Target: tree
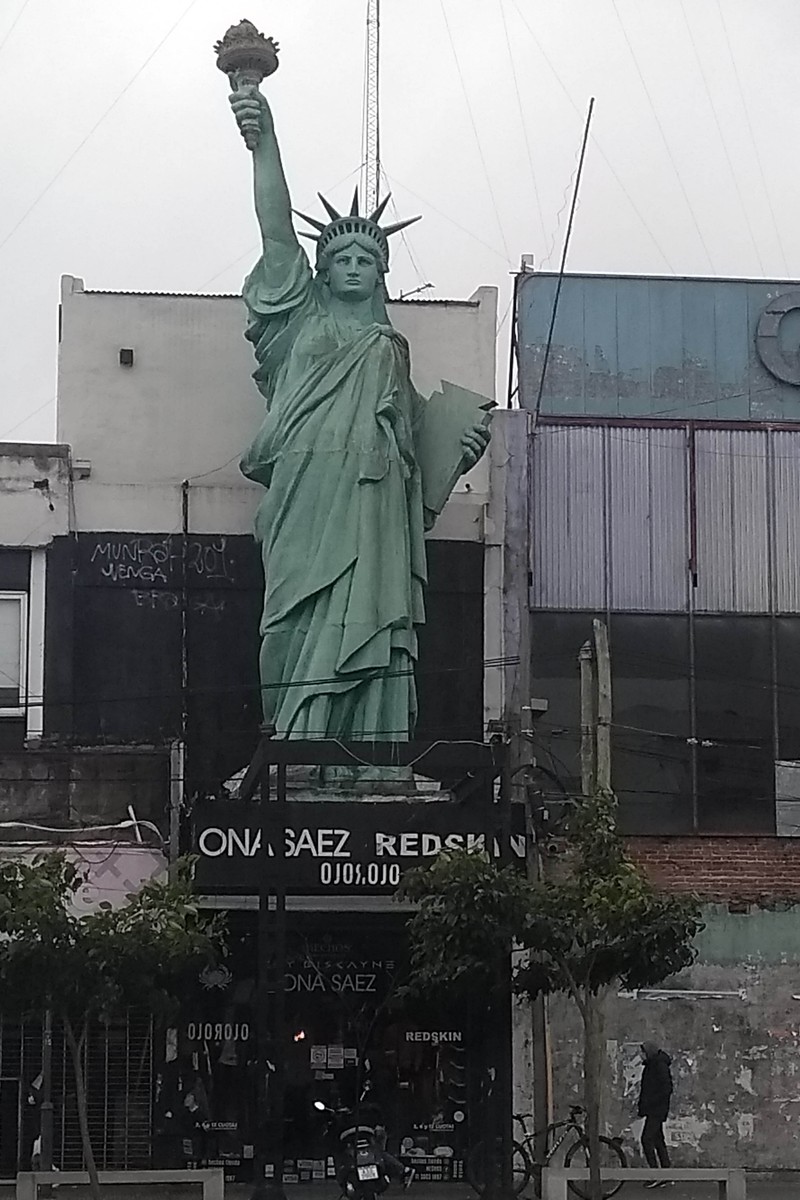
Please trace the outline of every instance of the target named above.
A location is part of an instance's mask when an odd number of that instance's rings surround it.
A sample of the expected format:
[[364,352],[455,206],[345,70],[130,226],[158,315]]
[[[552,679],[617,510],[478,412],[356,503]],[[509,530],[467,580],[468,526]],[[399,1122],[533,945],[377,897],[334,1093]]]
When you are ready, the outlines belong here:
[[693,939],[701,926],[696,898],[660,893],[628,856],[616,825],[616,801],[610,793],[583,798],[576,806],[569,824],[563,866],[536,882],[530,882],[512,867],[501,868],[481,853],[453,852],[441,855],[430,868],[414,870],[404,879],[403,897],[418,902],[417,912],[409,919],[413,979],[421,990],[476,983],[493,977],[498,955],[508,954],[512,942],[522,953],[514,957],[513,990],[528,997],[565,991],[575,1001],[584,1029],[584,1089],[591,1178],[590,1193],[597,1200],[601,1197],[600,1174],[601,1081],[603,1044],[603,1000],[610,985],[631,989],[655,985],[693,963]]
[[37,855],[30,863],[14,859],[0,863],[0,992],[4,1011],[22,1014],[47,1010],[61,1023],[71,1059],[84,1158],[95,1200],[100,1198],[97,1169],[90,1138],[82,1054],[92,1019],[108,1019],[115,1013],[132,1006],[148,1007],[152,1013],[167,1015],[176,1004],[176,997],[189,972],[214,959],[221,946],[221,926],[199,912],[192,894],[189,863],[180,861],[170,879],[150,881],[118,908],[105,901],[93,912],[79,917],[71,901],[85,880],[62,850]]

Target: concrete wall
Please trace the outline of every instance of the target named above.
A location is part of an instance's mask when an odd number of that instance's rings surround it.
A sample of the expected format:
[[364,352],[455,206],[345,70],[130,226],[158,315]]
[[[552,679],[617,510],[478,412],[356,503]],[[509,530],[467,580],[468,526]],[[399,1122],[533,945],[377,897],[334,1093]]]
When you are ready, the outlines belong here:
[[[711,906],[703,911],[708,926],[698,939],[698,959],[695,966],[656,992],[614,996],[610,1002],[607,1035],[606,1116],[610,1130],[623,1136],[628,1150],[641,1159],[638,1143],[641,1125],[635,1116],[641,1065],[636,1059],[641,1041],[654,1040],[672,1055],[675,1093],[666,1135],[677,1165],[738,1165],[753,1169],[800,1169],[800,910],[728,912],[726,906]],[[581,1098],[581,1027],[573,1005],[559,996],[550,1001],[554,1095],[558,1113]]]
[[[677,1165],[738,1165],[757,1170],[800,1170],[800,846],[796,839],[723,837],[681,838],[638,837],[628,840],[629,851],[657,884],[670,890],[695,891],[705,898],[703,917],[705,926],[696,939],[697,958],[693,967],[650,991],[612,993],[608,1010],[604,1097],[607,1130],[623,1137],[630,1158],[642,1161],[638,1142],[642,1122],[635,1117],[641,1068],[637,1055],[642,1040],[655,1041],[672,1055],[675,1093],[666,1135]],[[564,1116],[571,1103],[582,1103],[582,1026],[573,1002],[561,995],[548,999],[552,1095],[556,1118]],[[517,1106],[530,1106],[530,1014],[517,1010]]]
[[64,445],[44,445],[7,442],[0,444],[0,545],[28,547],[45,546],[57,535],[66,533],[69,527],[69,447]]
[[[238,471],[238,460],[260,423],[265,405],[250,376],[255,365],[250,344],[244,340],[245,309],[240,297],[101,293],[85,291],[81,280],[66,275],[62,280],[57,416],[58,437],[71,445],[74,461],[90,464],[88,478],[75,480],[75,514],[79,530],[167,532],[181,528],[181,480],[190,480],[190,531],[213,533],[248,533],[261,488],[245,480]],[[420,392],[428,396],[444,378],[494,398],[496,289],[481,287],[469,301],[390,303],[391,320],[411,343],[413,378]],[[484,462],[458,483],[458,492],[436,526],[435,537],[478,540],[482,533],[481,514],[488,490],[488,465]],[[133,350],[133,366],[120,366],[120,348]]]
[[39,750],[0,755],[0,822],[28,822],[60,828],[126,821],[132,806],[139,820],[150,820],[166,831],[169,764],[167,751],[108,748],[104,750],[92,749]]

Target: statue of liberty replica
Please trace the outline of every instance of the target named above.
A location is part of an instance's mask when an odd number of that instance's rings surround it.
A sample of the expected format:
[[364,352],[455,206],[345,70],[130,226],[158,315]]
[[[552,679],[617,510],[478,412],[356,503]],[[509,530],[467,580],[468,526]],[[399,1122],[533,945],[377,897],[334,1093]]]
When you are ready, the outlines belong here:
[[256,518],[256,535],[263,557],[265,592],[261,628],[260,671],[264,719],[280,738],[402,742],[411,738],[417,713],[414,669],[417,656],[416,627],[423,623],[426,564],[424,537],[459,475],[473,466],[488,445],[487,400],[448,384],[428,402],[411,385],[409,346],[387,316],[385,279],[389,266],[389,236],[411,221],[380,226],[388,195],[370,215],[360,214],[357,193],[349,212],[341,214],[321,196],[328,221],[305,217],[317,245],[314,269],[299,242],[270,107],[257,84],[277,67],[276,45],[244,21],[217,44],[218,64],[234,85],[230,106],[253,159],[255,207],[262,238],[262,254],[242,289],[250,320],[246,332],[258,363],[254,378],[267,403],[264,420],[241,461],[242,473],[265,487]]

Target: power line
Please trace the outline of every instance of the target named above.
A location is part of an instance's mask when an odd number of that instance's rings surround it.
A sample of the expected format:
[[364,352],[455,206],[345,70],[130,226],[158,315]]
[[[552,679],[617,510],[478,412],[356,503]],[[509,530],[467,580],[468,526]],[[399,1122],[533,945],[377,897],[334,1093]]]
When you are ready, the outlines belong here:
[[549,327],[542,364],[534,413],[534,419],[538,418],[546,379],[546,372],[549,360],[558,308],[575,214],[578,200],[595,99],[591,97],[589,104],[580,151],[571,206],[553,302]]
[[[399,186],[406,192],[439,216],[447,221],[502,260],[507,265],[513,268],[513,264],[508,254],[503,253],[457,221],[449,214],[438,208],[434,204],[395,177],[393,187]],[[390,177],[384,169],[384,177],[391,183]]]
[[647,99],[667,154],[677,179],[680,190],[683,196],[705,254],[711,267],[712,273],[716,273],[716,269],[704,238],[690,199],[667,138],[653,99],[617,6],[617,0],[611,0],[613,8]]
[[[669,270],[675,276],[676,271],[618,173],[595,136],[593,142],[612,176],[620,188],[637,218]],[[520,20],[524,25],[573,110],[583,119],[583,113],[574,100],[538,37],[520,9],[516,0],[511,0]]]
[[25,0],[8,29],[0,44],[0,53],[6,44],[29,4],[30,0]]
[[543,271],[555,251],[556,242],[561,225],[561,218],[569,206],[570,193],[577,173],[581,150],[580,145],[576,153],[574,165],[566,185],[563,190],[561,203],[555,218],[553,233],[548,246],[547,251],[539,266],[539,270]]
[[761,180],[783,262],[786,275],[790,274],[788,259],[773,205],[770,190],[767,185],[764,168],[757,139],[756,139],[738,68],[732,47],[727,24],[722,6],[721,0],[716,0],[717,7],[724,34],[727,48],[735,78]]
[[[55,709],[84,707],[89,705],[123,703],[128,704],[146,701],[180,699],[183,693],[180,686],[166,691],[147,693],[85,696],[80,699],[34,698],[21,707],[31,708],[49,706]],[[512,655],[493,659],[476,660],[456,666],[420,667],[381,672],[368,677],[364,681],[411,677],[435,676],[475,671],[480,667],[484,671],[492,669],[502,669],[519,664],[519,656]],[[342,682],[342,675],[335,676],[284,681],[269,684],[251,683],[211,687],[189,687],[189,694],[194,697],[226,694],[249,693],[254,696],[259,693],[285,690],[296,687],[319,687]],[[398,730],[379,730],[383,734],[403,732]]]
[[55,397],[51,397],[43,403],[37,408],[30,412],[9,429],[6,430],[0,437],[0,441],[8,440],[8,436],[41,412],[55,403]]
[[[415,272],[420,289],[425,286],[430,286],[426,274],[422,269],[413,251],[405,230],[401,228],[400,233],[401,239],[413,269]],[[390,205],[396,220],[400,221],[400,215],[393,197],[391,194],[388,178],[381,167],[379,176],[383,181],[386,188],[390,195]]]
[[734,186],[759,266],[762,275],[765,274],[763,263],[736,172],[734,167],[720,120],[711,92],[703,65],[685,7],[684,0],[680,0],[680,8],[693,50],[723,149]]
[[534,195],[542,233],[542,249],[546,244],[546,235],[543,212],[526,120],[524,114],[518,76],[509,33],[505,9],[504,0],[498,0],[512,76],[527,155]]
[[188,5],[151,52],[133,76],[95,123],[83,139],[64,162],[41,192],[40,192],[0,243],[1,251],[58,180],[73,160],[130,89],[161,48],[198,1],[191,0]]
[[501,239],[507,259],[511,257],[500,217],[498,205],[477,127],[464,76],[453,37],[445,6],[444,0],[439,0],[440,7],[445,25],[470,120],[494,213]]

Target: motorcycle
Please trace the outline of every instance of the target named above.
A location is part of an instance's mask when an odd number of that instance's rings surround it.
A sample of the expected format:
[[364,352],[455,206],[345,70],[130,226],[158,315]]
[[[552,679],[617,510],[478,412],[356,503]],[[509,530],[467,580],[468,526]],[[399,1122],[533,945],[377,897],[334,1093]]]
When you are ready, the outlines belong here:
[[387,1158],[382,1147],[381,1130],[377,1120],[374,1124],[362,1123],[361,1108],[370,1088],[366,1086],[355,1108],[331,1108],[319,1100],[313,1102],[315,1109],[330,1116],[335,1127],[335,1135],[337,1139],[337,1179],[343,1195],[348,1200],[373,1200],[386,1190],[390,1182],[390,1176],[387,1169]]

